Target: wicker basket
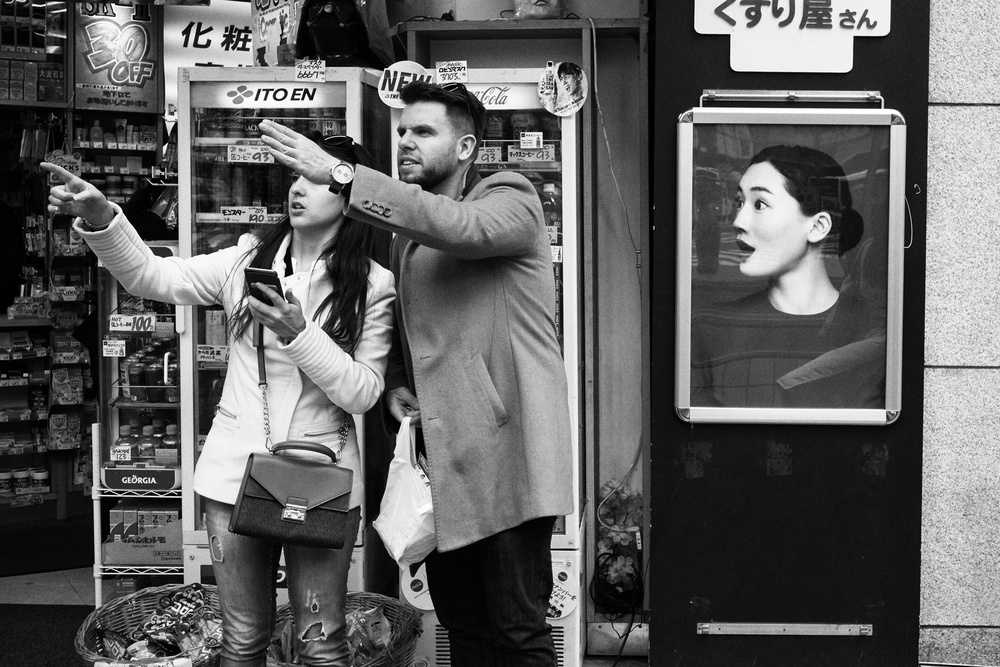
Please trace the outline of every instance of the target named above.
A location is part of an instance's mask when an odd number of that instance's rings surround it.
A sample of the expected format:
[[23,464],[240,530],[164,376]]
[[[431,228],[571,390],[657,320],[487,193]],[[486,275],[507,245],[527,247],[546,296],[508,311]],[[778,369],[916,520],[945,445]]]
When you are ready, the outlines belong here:
[[[421,615],[415,608],[397,599],[373,593],[361,592],[349,592],[347,597],[346,614],[358,610],[369,610],[381,605],[384,613],[390,624],[392,634],[389,644],[384,652],[377,657],[353,667],[410,667],[414,656],[417,640],[422,630]],[[278,640],[286,623],[291,616],[291,608],[288,604],[278,607],[273,641]],[[290,663],[281,662],[268,655],[267,663],[268,667],[296,667]]]
[[[111,630],[128,636],[148,620],[150,615],[157,611],[160,599],[164,596],[186,587],[180,583],[147,588],[116,599],[92,611],[78,630],[74,644],[79,655],[90,664],[100,661],[117,662],[99,652],[100,642],[97,633],[98,629]],[[173,657],[191,657],[193,667],[216,667],[219,662],[219,647],[213,647],[206,655],[196,647]],[[203,585],[205,595],[209,605],[218,613],[219,605],[216,587],[212,585]],[[130,661],[128,664],[138,666],[156,664],[162,665],[167,658],[150,658]],[[194,651],[199,655],[192,658]]]

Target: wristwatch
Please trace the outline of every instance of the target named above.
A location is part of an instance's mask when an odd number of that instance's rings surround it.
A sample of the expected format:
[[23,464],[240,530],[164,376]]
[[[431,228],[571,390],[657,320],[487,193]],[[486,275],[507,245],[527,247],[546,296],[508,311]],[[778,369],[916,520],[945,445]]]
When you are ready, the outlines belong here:
[[355,170],[353,166],[346,162],[341,162],[330,169],[331,181],[329,190],[333,193],[338,195],[342,193],[344,189],[352,183],[355,175]]

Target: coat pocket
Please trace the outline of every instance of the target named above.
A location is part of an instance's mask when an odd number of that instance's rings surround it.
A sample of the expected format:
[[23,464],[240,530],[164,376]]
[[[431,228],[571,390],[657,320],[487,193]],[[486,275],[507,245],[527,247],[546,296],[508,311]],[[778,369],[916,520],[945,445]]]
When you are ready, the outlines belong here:
[[226,427],[234,429],[238,429],[240,425],[240,418],[238,413],[234,408],[224,401],[220,401],[217,406],[213,421],[220,426]]
[[[341,444],[341,430],[343,426],[343,419],[315,423],[292,429],[289,433],[289,439],[309,441],[327,448],[335,455],[338,461],[343,457],[343,451],[351,440],[352,433],[355,429],[353,424],[348,432],[346,441]],[[310,458],[317,455],[308,454]],[[308,455],[299,452],[295,454]]]
[[505,425],[508,419],[507,413],[500,396],[496,389],[485,363],[481,356],[477,354],[471,360],[471,367],[479,386],[481,387],[488,403],[492,409],[497,428]]

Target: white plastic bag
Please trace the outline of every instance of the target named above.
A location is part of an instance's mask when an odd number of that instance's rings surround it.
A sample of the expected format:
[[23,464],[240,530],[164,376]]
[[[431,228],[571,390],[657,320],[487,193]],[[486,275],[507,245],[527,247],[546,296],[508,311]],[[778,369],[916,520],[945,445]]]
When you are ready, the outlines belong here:
[[380,513],[373,524],[388,552],[402,567],[420,562],[435,548],[437,543],[434,522],[430,481],[417,461],[415,451],[415,427],[410,426],[410,418],[406,417],[401,424],[397,436],[394,456],[390,463],[385,491],[380,506]]

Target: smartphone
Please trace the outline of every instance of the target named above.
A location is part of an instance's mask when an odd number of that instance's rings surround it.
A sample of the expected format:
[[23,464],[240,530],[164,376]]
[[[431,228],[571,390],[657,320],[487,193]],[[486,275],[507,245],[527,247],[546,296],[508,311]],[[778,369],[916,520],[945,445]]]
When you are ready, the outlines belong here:
[[264,303],[270,305],[274,305],[272,301],[259,289],[253,286],[254,283],[261,283],[270,287],[280,294],[284,293],[278,275],[274,270],[248,267],[245,270],[245,278],[246,282],[250,287],[250,291],[252,295]]

